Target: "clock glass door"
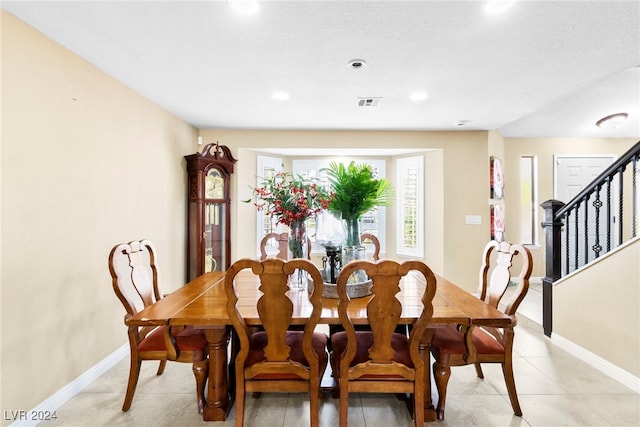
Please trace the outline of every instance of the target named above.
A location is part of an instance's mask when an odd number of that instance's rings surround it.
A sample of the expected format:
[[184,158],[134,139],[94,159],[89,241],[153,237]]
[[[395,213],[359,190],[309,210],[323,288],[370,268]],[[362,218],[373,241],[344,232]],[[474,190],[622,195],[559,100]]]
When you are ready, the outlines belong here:
[[204,260],[204,273],[215,271],[224,271],[226,264],[226,252],[225,248],[227,236],[226,235],[226,203],[205,203],[205,209]]
[[226,266],[226,241],[227,237],[226,216],[227,201],[225,199],[225,181],[220,170],[214,167],[207,172],[205,180],[205,222],[204,273],[212,271],[224,271]]

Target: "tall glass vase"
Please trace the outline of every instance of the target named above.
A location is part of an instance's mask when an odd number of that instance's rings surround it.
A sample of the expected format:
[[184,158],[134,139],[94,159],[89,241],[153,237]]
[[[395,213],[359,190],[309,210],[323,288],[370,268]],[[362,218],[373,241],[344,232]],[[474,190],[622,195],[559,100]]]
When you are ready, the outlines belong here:
[[[366,251],[364,246],[360,245],[356,246],[345,246],[343,253],[343,266],[349,262],[355,260],[362,260],[366,259]],[[366,282],[368,279],[368,277],[364,270],[357,270],[352,273],[352,275],[348,278],[347,283],[350,284]]]
[[304,221],[297,221],[290,224],[290,230],[288,238],[288,255],[289,259],[298,258],[307,258],[307,244],[306,225]]
[[[290,224],[290,229],[288,239],[288,259],[300,258],[307,259],[308,255],[307,237],[306,230],[306,225],[304,221],[296,221]],[[307,279],[306,270],[296,270],[290,277],[290,288],[295,289],[301,289],[305,288]]]
[[359,222],[357,217],[353,218],[345,219],[346,227],[346,237],[345,246],[360,246],[360,233]]
[[[360,231],[358,217],[345,220],[346,224],[347,235],[345,245],[343,252],[343,266],[350,261],[355,260],[366,259],[365,247],[360,243]],[[366,282],[368,278],[364,270],[357,270],[349,277],[348,282],[349,284]]]

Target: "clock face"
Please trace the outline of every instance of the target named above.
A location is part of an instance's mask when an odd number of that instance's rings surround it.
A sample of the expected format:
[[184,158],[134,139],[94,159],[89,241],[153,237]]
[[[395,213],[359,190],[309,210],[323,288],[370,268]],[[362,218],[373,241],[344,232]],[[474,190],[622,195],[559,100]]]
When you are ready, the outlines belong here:
[[224,199],[224,180],[219,170],[212,168],[207,174],[205,181],[205,197],[215,199]]

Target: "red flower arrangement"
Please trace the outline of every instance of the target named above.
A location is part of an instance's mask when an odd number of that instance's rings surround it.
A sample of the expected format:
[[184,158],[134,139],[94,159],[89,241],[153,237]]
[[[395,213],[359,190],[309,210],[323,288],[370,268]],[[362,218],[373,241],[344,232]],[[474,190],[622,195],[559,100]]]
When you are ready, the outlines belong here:
[[261,186],[253,189],[253,198],[244,202],[250,202],[254,199],[254,205],[259,211],[263,210],[269,215],[277,219],[276,223],[281,223],[290,227],[292,223],[301,222],[327,208],[335,196],[312,180],[299,175],[295,178],[290,172],[278,172],[272,177],[263,179]]

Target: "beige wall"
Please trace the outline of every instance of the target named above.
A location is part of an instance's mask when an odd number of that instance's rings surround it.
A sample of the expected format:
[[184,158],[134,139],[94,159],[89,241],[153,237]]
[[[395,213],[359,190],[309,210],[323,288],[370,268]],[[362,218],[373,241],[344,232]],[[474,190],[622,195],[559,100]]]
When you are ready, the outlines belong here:
[[553,333],[575,343],[639,378],[640,370],[640,240],[636,239],[615,252],[588,266],[581,272],[563,279],[554,286]]
[[[479,255],[489,237],[488,173],[487,132],[396,132],[362,131],[259,131],[203,130],[201,134],[205,144],[216,141],[230,147],[238,162],[232,190],[236,196],[232,203],[232,216],[234,223],[243,225],[232,229],[232,259],[248,256],[255,256],[256,228],[254,207],[237,201],[249,198],[251,194],[249,186],[255,186],[256,166],[256,153],[262,149],[312,147],[335,148],[337,152],[342,148],[400,148],[430,150],[425,153],[425,179],[429,187],[425,202],[426,233],[425,237],[426,253],[425,260],[437,271],[469,290],[475,290],[477,286],[477,270],[479,263]],[[482,215],[482,225],[465,225],[465,215]],[[393,230],[388,229],[386,234],[393,236]]]
[[[147,237],[154,241],[159,252],[163,290],[170,291],[183,284],[185,276],[185,197],[186,177],[184,155],[195,151],[196,129],[171,115],[9,15],[2,11],[2,93],[1,166],[2,212],[1,235],[2,397],[2,410],[29,410],[127,342],[123,320],[124,310],[112,291],[106,258],[114,243]],[[124,394],[124,389],[113,391]]]

